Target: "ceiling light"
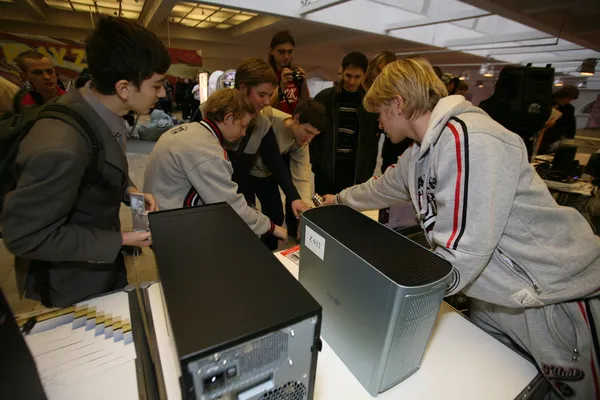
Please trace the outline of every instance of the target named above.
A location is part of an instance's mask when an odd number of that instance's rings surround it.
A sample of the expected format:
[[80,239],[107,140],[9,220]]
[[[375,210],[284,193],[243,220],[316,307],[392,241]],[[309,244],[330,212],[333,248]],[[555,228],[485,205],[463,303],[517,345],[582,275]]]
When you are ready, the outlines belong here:
[[469,80],[469,76],[470,77],[468,72],[464,72],[460,75],[459,80]]
[[558,78],[554,80],[554,86],[560,87],[564,86],[564,82],[563,78]]
[[484,85],[483,81],[479,80],[476,82],[476,86],[479,88],[483,88],[484,86]]
[[480,75],[485,75],[483,74],[487,73],[488,67],[489,67],[487,63],[486,64],[482,64],[479,70]]
[[479,74],[486,77],[493,77],[494,75],[494,68],[491,64],[490,66],[491,57],[487,56],[484,63],[483,62],[479,70]]
[[584,60],[578,70],[581,76],[593,76],[595,73],[595,68],[598,60],[591,58]]
[[482,75],[485,77],[493,77],[495,73],[495,71],[493,66],[489,66],[489,63],[488,66],[486,70]]

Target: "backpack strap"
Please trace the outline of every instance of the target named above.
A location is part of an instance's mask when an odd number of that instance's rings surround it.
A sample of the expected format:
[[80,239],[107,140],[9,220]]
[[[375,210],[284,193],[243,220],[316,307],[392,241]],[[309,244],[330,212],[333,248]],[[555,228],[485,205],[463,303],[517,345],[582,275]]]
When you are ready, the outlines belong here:
[[34,90],[25,88],[27,89],[21,89],[17,92],[13,98],[13,114],[22,114],[24,107],[22,103],[24,98],[29,95],[35,102],[38,107],[44,104],[44,100],[41,94]]
[[75,110],[63,104],[53,102],[44,106],[39,115],[38,119],[49,118],[58,119],[76,128],[78,132],[82,134],[86,140],[92,147],[92,159],[86,170],[82,183],[82,188],[91,183],[96,182],[102,182],[104,179],[100,172],[101,163],[104,164],[103,150],[103,146],[90,124]]

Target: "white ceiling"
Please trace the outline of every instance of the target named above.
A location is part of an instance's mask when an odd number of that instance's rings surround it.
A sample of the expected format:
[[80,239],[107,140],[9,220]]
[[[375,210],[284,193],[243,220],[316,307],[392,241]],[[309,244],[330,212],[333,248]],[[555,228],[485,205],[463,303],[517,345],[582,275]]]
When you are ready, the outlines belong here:
[[[486,0],[281,0],[275,2],[271,0],[223,0],[213,2],[236,7],[249,7],[258,12],[279,15],[343,27],[413,42],[437,49],[429,50],[424,47],[401,52],[400,55],[418,53],[434,58],[444,52],[457,51],[481,57],[491,57],[495,60],[508,63],[533,63],[540,66],[552,63],[559,73],[578,75],[576,69],[584,58],[600,58],[600,28],[597,22],[600,17],[600,0],[504,0],[495,2]],[[589,23],[590,17],[595,19],[595,25]],[[521,23],[501,15],[509,15]]]
[[[143,7],[138,15],[125,15],[152,29],[172,47],[201,49],[206,68],[210,70],[232,68],[242,59],[251,56],[266,57],[271,36],[278,30],[289,29],[297,41],[295,61],[311,73],[333,80],[342,58],[348,51],[361,51],[370,56],[382,50],[390,50],[400,55],[421,54],[443,69],[456,73],[468,70],[474,79],[482,79],[477,74],[478,67],[488,55],[497,66],[496,70],[509,63],[533,63],[540,66],[550,63],[561,73],[577,75],[575,71],[584,58],[600,58],[600,0],[297,0],[220,0],[197,2],[170,0],[89,0],[0,0],[0,29],[8,32],[43,35],[74,40],[84,40],[93,27],[93,21],[108,8],[117,13],[120,5]],[[212,12],[233,13],[238,17],[211,21]],[[79,6],[55,8],[59,2],[75,4],[88,4],[89,13]],[[194,6],[194,11],[185,17],[180,11]],[[197,24],[185,19],[194,19],[193,13],[202,15]],[[598,73],[593,79],[600,79],[600,68]],[[227,23],[237,19],[236,25]]]

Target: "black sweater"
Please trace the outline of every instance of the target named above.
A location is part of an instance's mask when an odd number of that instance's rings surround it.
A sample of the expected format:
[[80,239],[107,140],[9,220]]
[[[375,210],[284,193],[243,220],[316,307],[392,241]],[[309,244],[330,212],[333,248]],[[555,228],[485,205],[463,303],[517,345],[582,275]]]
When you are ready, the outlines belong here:
[[[293,182],[289,172],[280,153],[276,137],[272,127],[269,130],[262,140],[258,151],[265,165],[274,177],[284,193],[287,199],[291,202],[301,198]],[[228,151],[234,170],[233,179],[239,186],[238,192],[245,194],[251,192],[250,185],[250,172],[255,160],[255,154],[247,154],[242,152],[245,146],[241,146],[237,151]]]

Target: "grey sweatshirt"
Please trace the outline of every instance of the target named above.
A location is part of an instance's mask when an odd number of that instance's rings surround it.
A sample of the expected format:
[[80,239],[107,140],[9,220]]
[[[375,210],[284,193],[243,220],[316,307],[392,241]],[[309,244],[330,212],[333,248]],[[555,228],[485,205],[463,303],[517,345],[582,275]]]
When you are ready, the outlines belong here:
[[270,219],[246,203],[242,194],[237,193],[238,185],[231,179],[233,169],[221,144],[222,137],[216,128],[203,120],[201,123],[193,123],[181,125],[166,132],[159,139],[150,155],[145,174],[144,191],[154,195],[159,209],[164,210],[209,203],[227,202],[258,236],[267,233],[272,227]]
[[543,181],[529,163],[524,143],[517,135],[507,130],[461,96],[443,97],[433,111],[427,132],[421,145],[416,144],[404,154],[397,166],[388,168],[384,175],[343,191],[337,197],[337,202],[361,210],[385,208],[400,201],[412,201],[421,224],[436,253],[450,261],[454,268],[452,281],[448,288],[448,295],[463,290],[468,296],[498,305],[516,308],[541,306],[600,294],[600,239],[594,235],[586,220],[574,209],[557,205]]
[[[308,144],[300,146],[296,141],[293,131],[285,126],[285,120],[292,118],[292,116],[279,110],[270,107],[266,107],[261,113],[268,118],[276,136],[280,152],[280,154],[289,154],[290,158],[290,170],[293,182],[303,201],[308,204],[312,204],[312,171]],[[256,177],[267,177],[272,174],[265,165],[261,157],[258,156],[250,173]]]

